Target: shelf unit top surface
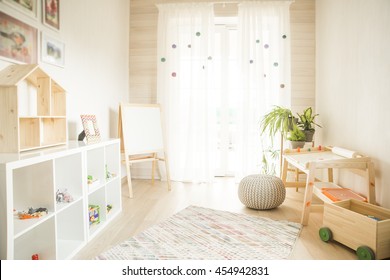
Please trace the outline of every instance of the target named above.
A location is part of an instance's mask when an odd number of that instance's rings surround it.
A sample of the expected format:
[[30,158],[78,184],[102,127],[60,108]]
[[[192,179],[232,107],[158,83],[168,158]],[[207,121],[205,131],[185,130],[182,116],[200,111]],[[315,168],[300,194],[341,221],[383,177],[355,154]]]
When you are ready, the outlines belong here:
[[82,141],[69,141],[64,145],[36,150],[32,151],[28,151],[19,153],[0,153],[0,168],[5,165],[9,165],[11,168],[15,168],[26,165],[31,164],[35,162],[41,162],[45,160],[49,160],[57,157],[69,155],[70,154],[79,152],[83,150],[87,150],[102,147],[106,145],[112,144],[119,143],[120,140],[116,138],[112,138],[100,142],[91,144],[87,144]]

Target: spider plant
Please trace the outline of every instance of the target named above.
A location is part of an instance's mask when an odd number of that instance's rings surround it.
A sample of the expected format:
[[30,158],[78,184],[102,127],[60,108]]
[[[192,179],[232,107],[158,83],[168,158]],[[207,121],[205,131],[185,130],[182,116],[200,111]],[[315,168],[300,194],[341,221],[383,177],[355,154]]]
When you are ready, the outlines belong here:
[[294,119],[291,110],[289,109],[278,106],[274,106],[274,108],[270,112],[265,115],[261,121],[260,127],[261,129],[261,135],[267,132],[273,142],[274,136],[279,132],[286,138],[289,131],[296,125],[293,119]]

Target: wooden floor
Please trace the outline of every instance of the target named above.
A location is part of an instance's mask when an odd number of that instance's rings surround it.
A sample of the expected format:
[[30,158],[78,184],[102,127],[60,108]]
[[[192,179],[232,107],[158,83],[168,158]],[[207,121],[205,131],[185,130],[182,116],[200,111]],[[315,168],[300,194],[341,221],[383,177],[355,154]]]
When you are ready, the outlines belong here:
[[[129,198],[127,184],[122,184],[122,195],[123,211],[113,222],[77,254],[73,259],[82,260],[90,260],[110,247],[119,243],[155,224],[164,220],[190,205],[200,206],[214,209],[267,217],[277,220],[287,220],[299,223],[301,211],[304,189],[297,190],[288,187],[285,202],[276,209],[261,211],[248,209],[239,201],[237,193],[238,185],[234,183],[233,178],[218,178],[214,184],[196,184],[172,182],[172,191],[167,191],[166,183],[157,181],[152,186],[150,180],[133,180],[134,199]],[[318,231],[322,223],[322,212],[319,207],[315,212],[311,213],[308,227],[304,225],[290,259],[307,260],[313,259],[320,260],[341,260],[357,259],[354,251],[336,242],[326,243],[320,240]]]

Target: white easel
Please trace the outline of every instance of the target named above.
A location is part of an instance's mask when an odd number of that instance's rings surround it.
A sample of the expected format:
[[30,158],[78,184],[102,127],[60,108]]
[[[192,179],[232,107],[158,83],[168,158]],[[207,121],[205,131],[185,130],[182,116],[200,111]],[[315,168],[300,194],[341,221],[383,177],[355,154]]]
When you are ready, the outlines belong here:
[[[163,128],[162,130],[161,109],[158,104],[135,104],[121,103],[119,110],[119,118],[118,133],[121,140],[121,151],[124,155],[126,167],[129,192],[130,199],[133,197],[131,178],[130,166],[135,163],[145,162],[149,161],[152,162],[152,185],[154,182],[155,170],[156,166],[156,162],[161,161],[165,162],[168,190],[171,190],[170,179],[167,156],[165,150]],[[164,155],[163,158],[158,157],[159,153]]]

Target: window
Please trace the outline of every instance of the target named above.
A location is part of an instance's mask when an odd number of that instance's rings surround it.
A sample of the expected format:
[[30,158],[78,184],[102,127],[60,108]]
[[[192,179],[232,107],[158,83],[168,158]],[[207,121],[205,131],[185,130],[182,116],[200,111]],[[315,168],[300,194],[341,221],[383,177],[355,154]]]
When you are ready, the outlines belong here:
[[234,141],[237,123],[236,118],[237,109],[236,107],[238,95],[237,78],[237,24],[236,26],[237,18],[216,18],[215,39],[215,55],[214,53],[215,73],[216,105],[217,135],[216,167],[215,176],[234,176],[234,159],[235,145]]

